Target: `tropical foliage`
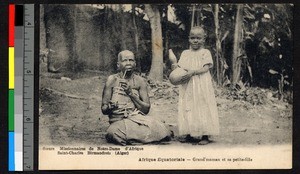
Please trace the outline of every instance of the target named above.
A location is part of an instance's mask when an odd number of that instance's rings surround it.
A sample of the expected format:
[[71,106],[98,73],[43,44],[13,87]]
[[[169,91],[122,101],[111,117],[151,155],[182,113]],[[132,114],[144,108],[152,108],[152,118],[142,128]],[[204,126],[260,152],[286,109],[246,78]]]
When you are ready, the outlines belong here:
[[[102,8],[98,8],[92,13],[88,13],[88,19],[99,26],[99,38],[102,38],[102,42],[106,43],[105,47],[98,47],[102,55],[101,62],[110,62],[109,65],[113,64],[116,58],[110,55],[116,54],[123,49],[130,49],[135,53],[138,60],[138,71],[145,74],[154,81],[161,81],[169,75],[170,71],[170,64],[168,61],[168,50],[172,48],[178,60],[182,51],[188,48],[188,36],[191,26],[203,26],[207,33],[206,47],[212,51],[215,65],[212,71],[213,77],[219,86],[230,86],[234,89],[242,89],[246,86],[271,87],[278,88],[280,95],[285,90],[291,89],[293,84],[292,80],[293,68],[292,61],[293,57],[293,32],[292,28],[293,16],[293,4],[188,4],[142,4],[128,5],[113,4],[109,5],[98,5]],[[54,19],[58,9],[66,13],[59,18],[74,18],[71,20],[66,20],[72,31],[76,30],[77,19],[74,15],[67,15],[68,11],[61,6],[51,13],[51,8],[53,9],[55,5],[44,6],[45,10],[45,17],[46,31],[50,27],[49,20]],[[71,65],[70,70],[79,69],[74,64],[81,63],[76,56],[70,56]],[[76,39],[73,44],[69,44],[69,50],[76,50]],[[48,42],[46,47],[51,48],[51,43]],[[70,14],[74,14],[74,10],[70,10]],[[67,36],[72,37],[69,32]]]

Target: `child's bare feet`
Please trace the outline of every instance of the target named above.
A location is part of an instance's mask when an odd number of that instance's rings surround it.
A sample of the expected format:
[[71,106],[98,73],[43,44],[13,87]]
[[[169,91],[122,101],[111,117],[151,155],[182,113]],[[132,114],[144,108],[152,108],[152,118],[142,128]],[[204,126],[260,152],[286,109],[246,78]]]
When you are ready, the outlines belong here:
[[198,144],[201,145],[206,145],[210,142],[207,135],[203,135],[201,139]]

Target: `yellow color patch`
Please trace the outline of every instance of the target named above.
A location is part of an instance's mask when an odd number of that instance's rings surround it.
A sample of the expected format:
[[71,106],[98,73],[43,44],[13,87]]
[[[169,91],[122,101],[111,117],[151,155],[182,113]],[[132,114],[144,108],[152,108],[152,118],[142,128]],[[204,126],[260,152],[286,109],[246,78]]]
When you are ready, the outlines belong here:
[[14,75],[15,77],[14,70],[15,65],[14,60],[14,47],[9,47],[9,89],[14,89]]

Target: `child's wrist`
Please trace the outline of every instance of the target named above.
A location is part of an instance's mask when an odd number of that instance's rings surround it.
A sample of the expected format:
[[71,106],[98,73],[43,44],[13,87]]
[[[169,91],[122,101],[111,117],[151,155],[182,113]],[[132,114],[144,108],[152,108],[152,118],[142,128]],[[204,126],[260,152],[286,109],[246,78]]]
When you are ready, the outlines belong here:
[[171,65],[171,69],[173,69],[173,70],[177,68],[178,66],[179,68],[178,63],[174,63]]
[[196,75],[196,70],[193,70],[192,72],[192,76]]
[[172,63],[172,67],[174,64],[174,66],[178,66],[178,63]]
[[198,75],[199,73],[199,71],[198,70],[194,70],[193,75]]

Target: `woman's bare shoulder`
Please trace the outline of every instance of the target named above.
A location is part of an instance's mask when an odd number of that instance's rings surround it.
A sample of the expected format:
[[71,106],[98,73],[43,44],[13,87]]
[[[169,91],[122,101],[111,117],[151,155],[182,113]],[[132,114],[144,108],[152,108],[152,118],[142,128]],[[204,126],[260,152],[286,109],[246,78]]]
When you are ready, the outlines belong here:
[[143,77],[139,75],[135,74],[134,77],[135,80],[138,85],[139,86],[143,85],[147,85],[147,80]]
[[112,87],[116,81],[117,79],[117,75],[115,74],[111,74],[113,75],[109,75],[107,79],[106,84],[107,87],[110,86]]

